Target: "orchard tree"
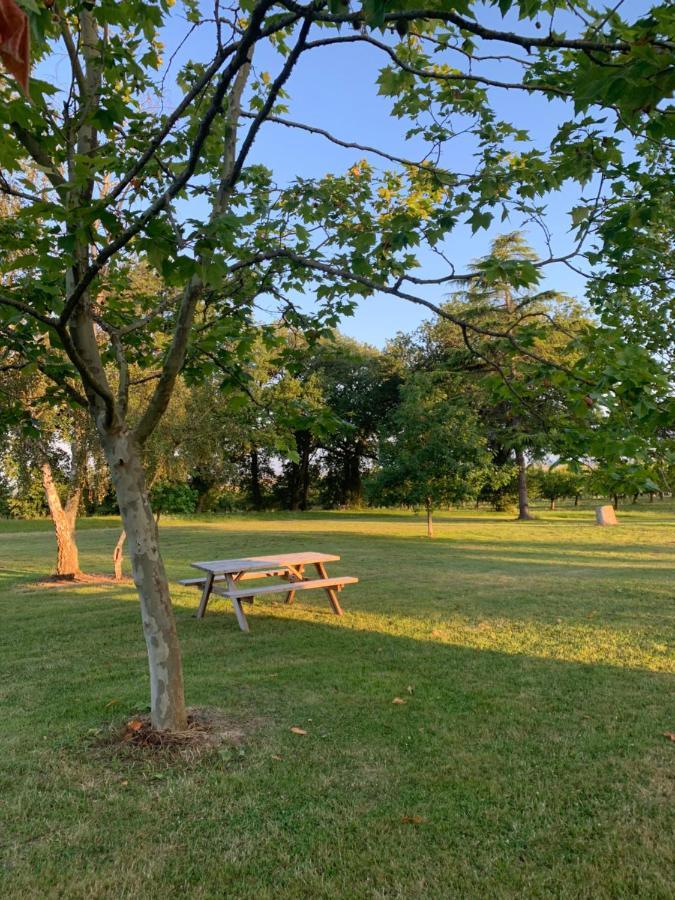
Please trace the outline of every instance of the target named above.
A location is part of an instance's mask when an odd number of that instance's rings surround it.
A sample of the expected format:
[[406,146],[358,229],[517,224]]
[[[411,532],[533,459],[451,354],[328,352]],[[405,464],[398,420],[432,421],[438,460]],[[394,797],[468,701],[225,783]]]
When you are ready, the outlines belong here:
[[534,473],[536,490],[538,495],[549,501],[550,509],[555,510],[557,499],[573,497],[577,498],[581,489],[580,476],[562,466],[553,466],[546,469],[538,470]]
[[[32,3],[22,0],[30,20],[33,77],[26,97],[9,74],[0,81],[0,189],[19,203],[10,228],[3,228],[0,268],[0,331],[4,343],[53,382],[66,400],[87,409],[107,461],[128,538],[150,666],[152,722],[159,729],[183,729],[186,721],[181,658],[167,580],[146,487],[142,450],[166,410],[181,369],[193,378],[217,365],[237,369],[253,342],[255,300],[263,294],[312,336],[335,324],[360,298],[381,292],[439,311],[428,295],[429,277],[416,273],[422,245],[441,251],[456,225],[487,229],[495,215],[536,217],[546,194],[574,184],[592,196],[577,226],[580,241],[567,260],[581,254],[617,184],[628,194],[643,170],[636,144],[661,141],[673,128],[665,106],[673,85],[672,6],[656,4],[638,17],[586,3],[578,16],[576,4],[500,0],[497,10],[465,0],[410,9],[400,1],[372,0],[352,6],[332,1],[246,0],[240,8],[209,4],[203,14],[193,0],[173,9],[170,0]],[[282,103],[293,72],[326,47],[381,54],[384,64],[377,86],[408,133],[424,145],[419,158],[407,159],[287,117]],[[257,134],[266,124],[299,129],[369,157],[342,174],[277,185],[270,169],[248,162]],[[551,141],[536,144],[519,122],[499,117],[494,98],[501,94],[554,101],[558,121]],[[174,56],[162,61],[161,44],[168,20],[187,35],[197,29],[200,55],[173,72]],[[128,300],[130,274],[140,261],[162,277],[160,291]],[[453,165],[455,141],[473,141],[471,173]],[[143,407],[130,404],[139,367],[154,388]],[[297,311],[293,299],[310,292],[319,301],[311,317]],[[254,73],[251,63],[259,56],[278,60],[274,73]],[[508,60],[510,79],[495,76],[495,57]],[[470,278],[450,264],[441,284]],[[168,109],[165,83],[178,101]]]
[[388,505],[398,504],[426,509],[427,535],[433,538],[433,512],[440,506],[458,503],[475,498],[486,483],[498,476],[478,422],[462,395],[461,386],[457,384],[454,394],[448,394],[446,381],[430,375],[417,374],[411,377],[401,389],[401,401],[381,435],[379,465],[370,485],[370,496],[373,501]]

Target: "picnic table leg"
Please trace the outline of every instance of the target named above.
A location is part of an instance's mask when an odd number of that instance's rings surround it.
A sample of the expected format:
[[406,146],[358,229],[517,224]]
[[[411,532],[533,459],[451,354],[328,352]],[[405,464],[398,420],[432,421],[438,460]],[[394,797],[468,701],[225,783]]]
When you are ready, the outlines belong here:
[[[335,614],[339,616],[344,614],[339,602],[336,590],[333,588],[324,588],[327,594],[332,608]],[[324,563],[318,562],[315,565],[317,572],[321,578],[327,578],[328,576]]]
[[[295,571],[300,575],[300,579],[294,579],[294,571],[289,571],[289,580],[297,580],[301,580],[304,572],[304,565],[299,565]],[[289,605],[293,603],[296,595],[296,591],[292,590],[288,592],[285,601],[285,603]]]
[[[248,633],[249,629],[248,622],[241,605],[242,600],[253,603],[253,594],[249,597],[241,598],[231,598],[234,612],[241,630]],[[227,573],[226,578],[229,590],[232,591],[237,587],[237,583],[243,573],[237,573],[233,575]]]
[[214,580],[214,573],[208,573],[205,581],[201,599],[198,609],[195,615],[195,617],[199,619],[203,618],[205,613]]
[[[242,608],[240,599],[232,598],[232,602],[234,610],[240,629],[245,632],[249,632],[249,626],[245,615]],[[250,598],[242,598],[241,599],[247,600]],[[250,597],[251,601],[254,598]]]

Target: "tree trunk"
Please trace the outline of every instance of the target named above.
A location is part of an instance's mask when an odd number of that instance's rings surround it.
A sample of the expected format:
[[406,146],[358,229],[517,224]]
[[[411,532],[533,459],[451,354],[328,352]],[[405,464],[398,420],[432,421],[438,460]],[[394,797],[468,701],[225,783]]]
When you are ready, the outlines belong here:
[[181,731],[188,727],[184,696],[181,655],[165,569],[158,545],[158,529],[149,502],[139,448],[126,430],[102,433],[102,441],[116,492],[124,529],[128,538],[133,577],[140,599],[142,623],[149,661],[151,696],[151,718],[153,726],[158,730]]
[[65,578],[74,578],[81,573],[79,565],[79,555],[75,535],[76,518],[81,492],[79,486],[71,492],[64,509],[55,484],[50,464],[45,461],[41,467],[43,484],[52,521],[54,525],[57,547],[57,558],[56,575]]
[[527,481],[527,465],[525,455],[523,449],[518,449],[515,454],[518,471],[518,493],[519,511],[518,520],[532,520],[533,518],[529,511],[529,505]]
[[427,517],[427,536],[432,539],[434,535],[433,526],[432,512],[433,512],[430,498],[427,498],[425,505]]
[[309,431],[304,430],[296,434],[296,444],[300,455],[299,472],[299,508],[303,511],[307,510],[310,484],[311,435]]
[[556,506],[556,500],[555,498],[551,498],[550,501],[550,510],[555,510]]
[[251,496],[253,506],[256,511],[260,511],[263,506],[263,500],[261,483],[260,478],[260,471],[259,456],[257,448],[253,448],[250,454],[250,474]]
[[123,549],[126,538],[126,531],[122,529],[113,553],[114,577],[116,581],[121,581],[123,573],[122,571],[123,559]]
[[614,494],[613,497],[613,506],[615,510],[618,510],[619,506],[619,498],[618,494]]
[[363,498],[363,488],[361,470],[361,455],[358,444],[355,448],[345,448],[342,464],[342,475],[339,494],[340,504],[348,507],[361,505]]
[[650,492],[649,495],[649,502],[652,503],[654,502],[654,492]]
[[574,506],[575,508],[578,507],[579,500],[579,496],[577,493],[574,498]]

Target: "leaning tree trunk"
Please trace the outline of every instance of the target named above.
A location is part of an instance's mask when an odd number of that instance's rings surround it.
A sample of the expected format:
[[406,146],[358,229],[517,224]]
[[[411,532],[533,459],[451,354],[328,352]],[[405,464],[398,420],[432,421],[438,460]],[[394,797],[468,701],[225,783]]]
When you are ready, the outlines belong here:
[[515,454],[518,471],[518,493],[519,511],[518,520],[532,520],[533,518],[529,510],[529,504],[527,480],[527,465],[523,449],[518,449]]
[[41,467],[43,484],[50,514],[54,526],[57,545],[57,558],[56,575],[65,578],[74,578],[81,574],[78,549],[75,536],[76,519],[82,490],[78,487],[72,490],[64,507],[61,501],[53,476],[50,464],[46,460]]
[[127,431],[120,430],[115,433],[105,433],[102,438],[128,543],[134,581],[140,597],[142,623],[148,653],[151,687],[151,717],[153,726],[158,730],[181,731],[188,726],[184,696],[181,655],[165,569],[158,545],[158,529],[149,502],[139,447]]

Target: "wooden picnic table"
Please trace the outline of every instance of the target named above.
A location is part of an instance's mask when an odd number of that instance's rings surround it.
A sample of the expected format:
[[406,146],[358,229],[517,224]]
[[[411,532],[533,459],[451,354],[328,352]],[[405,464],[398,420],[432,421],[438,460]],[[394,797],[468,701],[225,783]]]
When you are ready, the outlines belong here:
[[[325,566],[327,562],[339,561],[340,556],[309,551],[195,562],[191,566],[205,573],[202,577],[182,580],[180,584],[202,586],[202,594],[196,617],[203,618],[210,596],[214,593],[231,600],[240,628],[244,631],[250,630],[241,606],[242,601],[252,603],[255,595],[270,593],[286,592],[286,603],[293,603],[297,590],[314,589],[325,589],[335,615],[343,614],[337,595],[344,585],[358,582],[358,578],[347,576],[329,577]],[[252,585],[248,588],[240,587],[243,581],[276,577],[283,581],[269,585]],[[314,565],[318,577],[307,577],[304,570],[309,565]]]

